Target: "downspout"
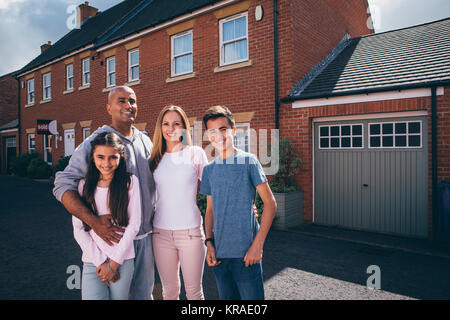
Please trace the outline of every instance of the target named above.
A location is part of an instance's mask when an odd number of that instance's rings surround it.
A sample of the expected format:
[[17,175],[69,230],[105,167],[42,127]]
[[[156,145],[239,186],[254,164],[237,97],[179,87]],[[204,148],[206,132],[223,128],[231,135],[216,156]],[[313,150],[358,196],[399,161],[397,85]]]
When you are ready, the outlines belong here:
[[432,155],[432,160],[431,158],[432,166],[432,240],[435,245],[438,241],[439,225],[439,214],[438,177],[437,170],[438,172],[437,149],[437,99],[436,86],[431,86],[431,103],[432,107],[431,114],[431,123],[432,127],[431,131]]
[[273,16],[274,48],[274,87],[275,93],[274,97],[275,101],[275,129],[279,129],[279,111],[280,107],[279,94],[279,90],[278,67],[278,38],[277,17],[278,13],[277,8],[277,0],[273,0]]
[[17,142],[19,154],[20,156],[22,152],[21,145],[21,139],[22,141],[21,132],[21,110],[20,106],[21,102],[21,91],[20,78],[16,78],[18,86],[17,103],[18,111],[17,109],[18,123],[18,140]]

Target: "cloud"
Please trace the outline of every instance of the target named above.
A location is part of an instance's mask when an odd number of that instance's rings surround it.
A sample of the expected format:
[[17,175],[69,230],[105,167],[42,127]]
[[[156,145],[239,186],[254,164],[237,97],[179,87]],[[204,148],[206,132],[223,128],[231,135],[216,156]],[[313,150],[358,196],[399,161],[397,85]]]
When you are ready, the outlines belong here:
[[[66,22],[70,15],[67,11],[67,8],[72,5],[77,5],[85,2],[80,0],[0,0],[0,36],[0,59],[3,63],[0,66],[0,75],[6,74],[20,69],[40,54],[40,46],[49,41],[56,42],[70,31],[67,26]],[[91,5],[98,8],[103,11],[122,1],[120,0],[98,0],[96,1],[90,1]]]

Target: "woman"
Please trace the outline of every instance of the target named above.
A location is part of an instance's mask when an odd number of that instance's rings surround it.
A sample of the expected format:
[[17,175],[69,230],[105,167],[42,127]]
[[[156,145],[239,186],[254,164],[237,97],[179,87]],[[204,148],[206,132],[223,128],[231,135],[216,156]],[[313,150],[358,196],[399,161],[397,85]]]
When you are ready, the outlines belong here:
[[163,288],[163,299],[168,300],[178,300],[180,292],[180,278],[179,273],[180,265],[183,275],[186,295],[189,300],[203,300],[202,278],[206,251],[204,243],[204,234],[201,214],[196,203],[198,184],[201,179],[203,168],[208,162],[205,153],[201,147],[192,146],[189,121],[184,111],[180,107],[171,105],[166,107],[160,112],[155,128],[153,140],[154,144],[150,160],[150,167],[153,173],[157,191],[156,210],[153,225],[153,241],[155,260]]
[[82,300],[124,300],[128,299],[131,282],[134,270],[134,260],[135,254],[133,242],[139,230],[141,222],[141,202],[139,184],[137,177],[127,172],[126,163],[125,145],[117,134],[104,132],[96,136],[91,143],[91,149],[86,177],[79,182],[78,190],[81,197],[88,207],[97,215],[111,215],[112,224],[126,228],[119,243],[110,246],[85,224],[74,216],[73,220],[74,236],[82,250],[83,271],[82,278]]

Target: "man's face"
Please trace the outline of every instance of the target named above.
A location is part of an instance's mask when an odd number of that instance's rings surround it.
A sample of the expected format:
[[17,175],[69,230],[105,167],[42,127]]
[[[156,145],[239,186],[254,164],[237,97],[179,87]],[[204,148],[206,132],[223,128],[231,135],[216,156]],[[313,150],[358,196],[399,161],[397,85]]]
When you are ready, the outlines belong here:
[[229,148],[233,148],[233,138],[236,131],[236,127],[232,128],[228,121],[228,119],[224,117],[220,117],[220,118],[208,120],[207,125],[207,131],[209,140],[216,149],[224,151]]
[[107,112],[111,115],[113,124],[133,124],[135,120],[137,115],[137,111],[136,96],[133,91],[121,90],[117,90],[114,94],[109,100],[107,106]]

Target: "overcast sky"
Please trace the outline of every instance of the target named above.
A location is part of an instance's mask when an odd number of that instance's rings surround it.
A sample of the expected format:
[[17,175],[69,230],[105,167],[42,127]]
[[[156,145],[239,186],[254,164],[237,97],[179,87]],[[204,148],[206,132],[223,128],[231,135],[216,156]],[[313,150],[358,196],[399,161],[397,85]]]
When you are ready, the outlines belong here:
[[[68,32],[67,22],[70,21],[70,6],[77,5],[84,2],[84,0],[0,0],[0,75],[12,72],[23,67],[40,53],[40,45],[50,40],[54,43]],[[370,7],[376,32],[382,32],[411,26],[445,18],[450,17],[450,0],[369,0]],[[90,4],[102,11],[106,10],[123,0],[91,0]]]

